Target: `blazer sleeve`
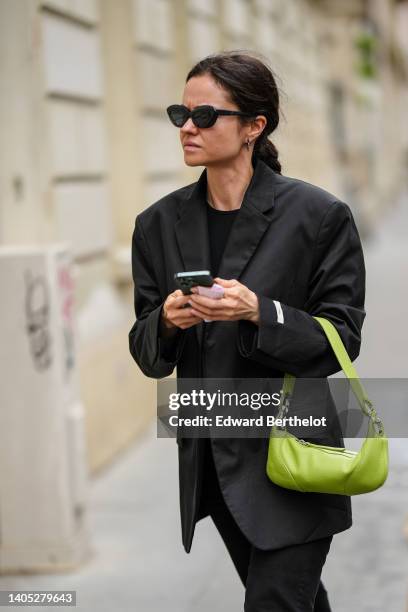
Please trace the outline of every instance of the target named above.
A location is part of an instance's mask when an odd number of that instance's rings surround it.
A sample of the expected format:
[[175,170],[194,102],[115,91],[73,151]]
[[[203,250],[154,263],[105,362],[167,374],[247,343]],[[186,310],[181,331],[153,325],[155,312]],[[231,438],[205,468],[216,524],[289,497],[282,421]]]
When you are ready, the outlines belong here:
[[259,306],[259,325],[242,319],[238,323],[238,349],[241,355],[267,366],[301,377],[325,377],[338,372],[341,368],[322,328],[313,316],[325,317],[334,324],[352,361],[359,355],[361,342],[361,330],[366,313],[364,308],[365,296],[365,263],[360,239],[350,207],[343,202],[337,201],[330,205],[321,222],[314,248],[312,269],[308,285],[308,294],[303,309],[295,308],[280,302],[281,312],[272,298],[258,294]]
[[164,301],[161,296],[152,264],[152,259],[139,217],[136,218],[132,239],[132,273],[134,285],[134,304],[136,320],[129,333],[129,350],[135,361],[145,375],[154,378],[162,378],[171,374],[181,356],[185,340],[185,330],[178,329],[175,336],[169,338],[160,336],[160,320]]

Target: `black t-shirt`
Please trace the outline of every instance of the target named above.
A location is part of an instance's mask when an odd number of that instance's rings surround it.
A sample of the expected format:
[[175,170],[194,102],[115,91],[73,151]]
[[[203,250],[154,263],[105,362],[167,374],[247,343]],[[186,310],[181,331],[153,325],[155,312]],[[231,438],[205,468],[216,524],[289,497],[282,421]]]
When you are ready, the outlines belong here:
[[226,211],[215,209],[207,202],[207,214],[208,224],[209,242],[211,262],[211,272],[213,277],[217,276],[219,267],[224,249],[233,223],[240,209],[237,209]]

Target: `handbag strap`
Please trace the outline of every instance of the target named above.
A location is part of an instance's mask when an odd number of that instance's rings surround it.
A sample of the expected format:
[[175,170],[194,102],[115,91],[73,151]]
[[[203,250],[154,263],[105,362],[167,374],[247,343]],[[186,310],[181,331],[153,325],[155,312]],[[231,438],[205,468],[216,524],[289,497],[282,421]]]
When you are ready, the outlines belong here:
[[[380,435],[384,434],[383,425],[365,391],[363,386],[346,350],[344,345],[336,328],[329,320],[322,317],[313,317],[322,327],[328,339],[340,365],[346,376],[349,380],[353,391],[364,414],[370,417],[374,424],[378,425]],[[284,377],[281,393],[281,399],[284,404],[293,393],[296,376],[286,373]]]

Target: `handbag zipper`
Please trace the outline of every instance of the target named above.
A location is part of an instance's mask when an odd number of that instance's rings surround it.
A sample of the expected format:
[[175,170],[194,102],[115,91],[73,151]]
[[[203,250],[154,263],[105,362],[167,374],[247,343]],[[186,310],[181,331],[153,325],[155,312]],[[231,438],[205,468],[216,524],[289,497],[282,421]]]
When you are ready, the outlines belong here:
[[335,448],[337,450],[342,451],[346,450],[345,447],[334,447],[326,445],[314,444],[304,440],[305,439],[298,439],[297,437],[297,441],[304,445],[313,446],[320,447],[318,448],[323,448],[331,450]]
[[305,446],[308,446],[321,449],[322,451],[337,454],[338,452],[351,456],[356,456],[358,453],[354,451],[350,451],[348,450],[344,447],[332,447],[323,445],[315,444],[305,441],[306,440],[296,438],[297,441],[301,444]]

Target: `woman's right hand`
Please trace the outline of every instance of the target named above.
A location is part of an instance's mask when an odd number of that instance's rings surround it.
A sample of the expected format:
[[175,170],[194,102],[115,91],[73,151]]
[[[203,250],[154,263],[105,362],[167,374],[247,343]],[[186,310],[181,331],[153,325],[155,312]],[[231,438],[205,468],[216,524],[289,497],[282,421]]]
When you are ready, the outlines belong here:
[[168,295],[163,305],[161,321],[163,333],[169,335],[177,330],[175,328],[186,329],[198,323],[202,322],[202,318],[191,314],[191,310],[190,306],[184,307],[190,299],[191,295],[184,295],[180,289],[178,289]]

